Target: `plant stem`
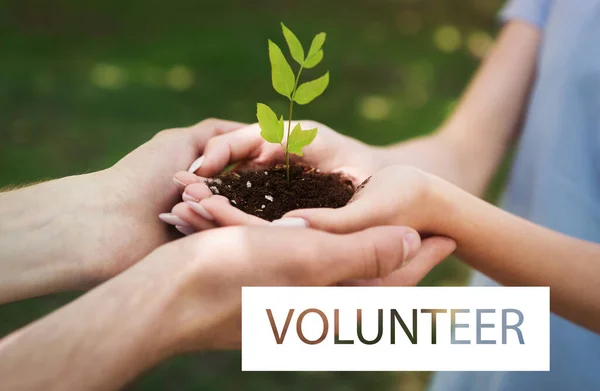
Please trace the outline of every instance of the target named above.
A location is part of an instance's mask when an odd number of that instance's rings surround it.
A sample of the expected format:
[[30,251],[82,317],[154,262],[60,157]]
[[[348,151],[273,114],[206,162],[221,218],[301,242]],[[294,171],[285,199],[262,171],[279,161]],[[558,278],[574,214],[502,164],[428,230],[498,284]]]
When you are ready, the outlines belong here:
[[290,136],[292,119],[293,111],[293,106],[294,98],[295,94],[301,74],[303,70],[303,65],[301,65],[295,81],[294,87],[290,99],[290,109],[288,125],[285,151],[286,167],[286,173],[288,184],[290,181],[290,174],[289,153],[289,140]]
[[288,125],[287,136],[286,146],[285,150],[286,166],[287,180],[289,184],[290,181],[290,175],[289,154],[289,142],[291,126],[293,110],[293,96],[290,100],[290,109]]

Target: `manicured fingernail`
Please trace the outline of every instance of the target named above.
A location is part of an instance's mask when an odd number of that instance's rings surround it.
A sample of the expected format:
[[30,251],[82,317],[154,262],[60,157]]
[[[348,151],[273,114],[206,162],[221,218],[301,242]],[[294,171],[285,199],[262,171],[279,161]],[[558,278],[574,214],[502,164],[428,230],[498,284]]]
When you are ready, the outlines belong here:
[[185,188],[186,186],[186,184],[182,182],[175,177],[174,176],[173,181],[177,186],[181,188]]
[[180,184],[181,184],[185,187],[186,186],[194,183],[201,182],[201,178],[193,173],[192,172],[184,171],[180,171],[175,174],[173,179],[175,183]]
[[172,213],[163,213],[158,216],[164,223],[171,224],[171,225],[187,227],[190,225],[185,221],[176,215]]
[[205,158],[204,156],[201,156],[193,162],[188,170],[188,171],[193,173],[200,168],[201,168]]
[[179,226],[175,226],[176,229],[183,234],[187,236],[188,235],[194,234],[196,231],[191,227]]
[[300,227],[305,228],[309,227],[307,221],[301,218],[291,217],[287,217],[289,218],[283,218],[278,220],[274,220],[271,224],[272,225],[286,227]]
[[182,199],[187,202],[188,201],[196,203],[200,201],[186,192],[185,191],[182,195]]
[[403,264],[405,263],[414,257],[420,248],[421,242],[420,238],[417,234],[413,232],[408,232],[410,233],[405,234],[403,238]]
[[208,220],[214,220],[214,219],[203,206],[199,203],[198,202],[186,201],[186,203],[191,209],[202,217]]

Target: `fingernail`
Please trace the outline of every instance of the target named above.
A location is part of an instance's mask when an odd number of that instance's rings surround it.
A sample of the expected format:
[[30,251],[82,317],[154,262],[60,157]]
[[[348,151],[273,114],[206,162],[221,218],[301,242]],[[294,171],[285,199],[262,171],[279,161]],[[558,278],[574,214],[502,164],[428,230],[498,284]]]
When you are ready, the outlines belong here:
[[179,226],[175,226],[176,229],[183,234],[187,236],[188,235],[194,234],[196,231],[191,227]]
[[270,224],[272,225],[286,227],[300,227],[305,228],[309,227],[307,221],[301,218],[293,217],[287,217],[289,218],[284,218],[276,220],[275,220]]
[[173,178],[173,182],[179,187],[184,188],[186,187],[186,184],[180,181],[176,178]]
[[182,199],[187,202],[187,201],[194,202],[199,202],[199,199],[197,199],[194,197],[190,195],[186,192],[185,191],[182,195]]
[[200,177],[191,172],[185,171],[179,171],[174,175],[173,179],[175,183],[179,184],[184,186],[184,187],[193,183],[196,183],[201,181]]
[[168,224],[174,225],[176,226],[189,227],[189,224],[185,221],[172,213],[163,213],[158,216],[163,222],[164,222]]
[[195,212],[204,218],[208,220],[214,220],[214,219],[203,206],[199,203],[198,202],[186,201],[186,204]]
[[408,261],[414,257],[418,251],[420,247],[420,238],[417,234],[413,232],[408,232],[410,233],[405,234],[403,238],[403,265]]
[[201,168],[205,158],[204,156],[201,156],[193,162],[188,170],[188,171],[193,173],[200,168]]

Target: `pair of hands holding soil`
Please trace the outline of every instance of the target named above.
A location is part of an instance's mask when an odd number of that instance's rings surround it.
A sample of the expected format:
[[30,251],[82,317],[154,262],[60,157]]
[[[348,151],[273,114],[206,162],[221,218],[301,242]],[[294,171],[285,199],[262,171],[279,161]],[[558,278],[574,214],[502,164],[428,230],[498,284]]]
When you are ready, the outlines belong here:
[[[339,209],[299,210],[274,223],[244,213],[220,195],[213,195],[203,178],[217,175],[228,165],[240,162],[238,170],[269,166],[282,158],[280,146],[264,143],[257,126],[212,119],[190,127],[162,131],[107,170],[68,177],[0,193],[0,303],[67,290],[95,288],[65,306],[0,340],[0,376],[6,389],[83,389],[120,388],[140,373],[168,357],[190,350],[236,348],[240,344],[241,286],[329,286],[343,284],[414,285],[455,248],[455,243],[434,226],[440,215],[434,201],[437,178],[405,166],[389,166],[387,150],[371,147],[343,136],[317,123],[319,135],[300,161],[326,172],[341,172],[353,179],[356,185],[373,175],[347,206]],[[175,204],[183,196],[185,200],[160,217],[189,236],[172,241],[176,233],[156,217]],[[441,235],[421,240],[418,232]],[[190,166],[193,172],[176,172]],[[301,228],[282,227],[291,224]]]
[[[260,135],[260,128],[258,124],[242,127],[219,135],[208,140],[199,158],[193,163],[188,171],[178,172],[173,179],[182,187],[182,200],[172,208],[171,213],[163,213],[159,217],[186,235],[219,227],[234,226],[281,226],[311,228],[337,234],[352,233],[378,226],[406,226],[418,231],[405,235],[404,248],[414,247],[412,254],[419,258],[414,267],[417,273],[407,270],[401,270],[373,283],[395,285],[414,285],[432,268],[448,256],[456,248],[454,241],[444,236],[442,217],[444,213],[442,188],[445,184],[441,179],[409,166],[392,164],[394,159],[392,152],[383,148],[371,146],[338,133],[322,124],[311,121],[301,121],[302,128],[319,128],[319,133],[313,143],[304,149],[304,157],[294,157],[293,163],[316,167],[322,172],[340,173],[346,178],[350,179],[357,190],[348,205],[338,208],[297,209],[272,222],[255,215],[243,212],[236,201],[224,197],[218,188],[223,188],[219,179],[211,183],[210,178],[220,173],[230,165],[236,164],[235,171],[256,171],[260,175],[275,164],[283,162],[285,157],[279,145],[266,142]],[[262,198],[263,210],[274,206],[273,198],[278,194],[263,195],[265,189],[256,188],[256,184],[245,192],[256,191]],[[430,236],[421,244],[417,232]]]
[[[318,124],[320,134],[301,160],[326,172],[343,172],[359,183],[373,173],[371,180],[346,208],[331,210],[302,210],[291,213],[296,218],[273,224],[235,209],[223,196],[213,195],[201,177],[189,172],[177,172],[193,163],[192,171],[209,178],[233,163],[241,162],[239,169],[267,166],[281,158],[280,147],[263,142],[257,126],[212,119],[188,128],[164,130],[106,170],[62,178],[0,193],[0,303],[69,290],[94,288],[65,306],[0,340],[0,377],[6,389],[74,389],[119,388],[141,372],[168,357],[189,350],[235,348],[240,344],[241,286],[329,286],[341,284],[371,284],[414,285],[456,247],[452,240],[437,236],[421,241],[417,231],[427,231],[434,210],[406,215],[427,192],[429,176],[415,169],[386,167],[384,152],[340,135]],[[183,194],[187,202],[177,204],[172,212],[160,216],[190,236],[173,241],[177,233],[156,217],[177,203]],[[282,227],[285,223],[305,228]]]

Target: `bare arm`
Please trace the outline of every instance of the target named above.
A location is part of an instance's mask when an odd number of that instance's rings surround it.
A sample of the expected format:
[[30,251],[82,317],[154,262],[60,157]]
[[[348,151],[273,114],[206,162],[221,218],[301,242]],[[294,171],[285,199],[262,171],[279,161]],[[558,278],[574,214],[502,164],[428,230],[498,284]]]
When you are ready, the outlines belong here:
[[102,185],[106,173],[90,174],[63,178],[7,192],[0,193],[0,303],[64,290],[79,289],[93,285],[99,268],[94,269],[93,259],[97,258],[105,244],[100,241],[94,244],[92,227],[98,230],[104,229],[104,222],[113,219],[114,223],[118,223],[119,201],[113,202],[114,197]]
[[371,226],[390,225],[407,225],[419,231],[447,237],[457,241],[457,255],[466,263],[504,285],[531,286],[551,286],[551,311],[596,332],[600,332],[600,261],[600,244],[574,238],[543,227],[511,214],[477,197],[438,177],[408,166],[389,166],[374,174],[366,185],[347,206],[337,209],[301,209],[288,213],[285,217],[305,220],[302,225],[330,232],[354,232]]
[[186,169],[211,137],[239,128],[242,124],[222,120],[208,119],[192,127],[165,130],[129,154],[111,168],[94,173],[63,178],[15,190],[0,193],[0,303],[59,291],[88,288],[122,271],[174,236],[158,218],[158,214],[172,205],[180,195],[180,190],[173,180],[173,174],[179,170]]
[[387,148],[386,157],[390,164],[406,164],[415,166],[442,177],[477,196],[482,194],[506,152],[518,129],[535,75],[537,53],[541,38],[541,32],[535,26],[519,21],[512,21],[504,26],[495,45],[479,69],[454,112],[440,129],[432,135],[402,143]]
[[453,186],[447,184],[440,186],[437,198],[442,200],[442,208],[445,218],[439,222],[441,230],[458,243],[457,255],[466,263],[504,285],[551,286],[551,311],[600,334],[600,286],[597,281],[600,276],[600,244],[574,238],[538,225],[504,211]]
[[0,340],[0,390],[30,390],[35,389],[58,390],[117,390],[141,372],[168,356],[170,340],[162,328],[165,322],[162,313],[171,294],[167,289],[152,289],[151,282],[143,278],[123,278],[119,276],[53,313]]
[[109,390],[121,388],[141,372],[172,355],[193,350],[240,348],[241,286],[330,286],[344,281],[385,277],[406,263],[399,271],[405,284],[414,285],[442,259],[455,248],[454,242],[447,239],[432,246],[424,242],[422,246],[414,230],[404,227],[379,227],[348,235],[334,235],[314,230],[281,229],[277,227],[231,227],[211,230],[169,243],[156,250],[134,266],[66,306],[0,341],[0,390]]

